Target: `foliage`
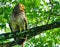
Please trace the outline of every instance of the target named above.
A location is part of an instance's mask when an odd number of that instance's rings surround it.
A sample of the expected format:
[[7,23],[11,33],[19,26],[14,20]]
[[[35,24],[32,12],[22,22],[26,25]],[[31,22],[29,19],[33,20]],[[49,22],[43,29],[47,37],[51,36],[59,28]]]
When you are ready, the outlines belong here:
[[[50,0],[0,0],[0,28],[1,32],[3,30],[6,32],[10,32],[9,25],[8,27],[9,19],[10,15],[11,16],[12,11],[14,7],[17,3],[21,3],[25,5],[26,9],[25,12],[26,10],[26,15],[28,20],[28,24],[29,28],[32,28],[33,27],[45,25],[47,22],[48,20],[48,24],[51,23],[55,22],[56,21],[60,21],[60,15],[59,17],[60,13],[60,0],[51,0],[51,2],[50,4]],[[45,32],[41,33],[41,34],[34,37],[30,40],[27,42],[26,41],[25,47],[31,46],[32,47],[32,46],[35,47],[59,47],[60,45],[60,31],[59,33],[60,29],[60,28],[56,28],[54,29],[48,30]],[[50,17],[49,22],[48,19],[49,15]],[[53,4],[53,5],[52,6],[52,4]]]

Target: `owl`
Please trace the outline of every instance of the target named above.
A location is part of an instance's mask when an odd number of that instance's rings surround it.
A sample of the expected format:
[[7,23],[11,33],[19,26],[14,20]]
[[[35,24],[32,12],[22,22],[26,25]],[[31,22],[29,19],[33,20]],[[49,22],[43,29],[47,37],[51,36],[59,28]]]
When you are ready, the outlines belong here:
[[14,8],[11,16],[10,19],[9,25],[12,32],[25,30],[27,29],[27,19],[25,13],[25,6],[22,4],[17,4]]
[[[26,30],[28,28],[28,24],[27,19],[25,13],[25,6],[22,4],[17,4],[14,8],[12,12],[12,16],[11,14],[9,24],[11,31],[12,32],[21,31],[19,32]],[[14,37],[14,41],[15,40],[19,40],[19,37],[18,39],[16,38],[18,37]],[[15,36],[15,34],[13,35]]]

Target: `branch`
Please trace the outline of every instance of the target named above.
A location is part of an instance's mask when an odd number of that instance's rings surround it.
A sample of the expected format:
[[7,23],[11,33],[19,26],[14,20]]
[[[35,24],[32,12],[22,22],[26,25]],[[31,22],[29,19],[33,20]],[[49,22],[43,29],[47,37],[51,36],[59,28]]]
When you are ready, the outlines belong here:
[[52,29],[60,27],[60,22],[56,22],[51,24],[40,26],[38,26],[34,28],[32,28],[20,34],[23,35],[27,35],[28,33],[28,37],[29,39],[34,36],[41,33],[41,32]]
[[[3,34],[0,34],[0,38],[2,35],[5,36],[3,37],[7,39],[10,38],[14,38],[12,34],[14,34],[12,33],[16,34],[17,39],[19,36],[18,44],[22,44],[23,43],[25,39],[20,37],[26,37],[26,34],[28,39],[28,40],[34,36],[41,33],[41,32],[52,29],[60,27],[60,22],[56,22],[51,24],[40,26],[38,26],[27,30],[20,33],[18,32],[9,33]],[[2,39],[1,37],[0,40]],[[12,43],[14,42],[9,42]],[[10,37],[10,35],[11,35],[11,36]]]

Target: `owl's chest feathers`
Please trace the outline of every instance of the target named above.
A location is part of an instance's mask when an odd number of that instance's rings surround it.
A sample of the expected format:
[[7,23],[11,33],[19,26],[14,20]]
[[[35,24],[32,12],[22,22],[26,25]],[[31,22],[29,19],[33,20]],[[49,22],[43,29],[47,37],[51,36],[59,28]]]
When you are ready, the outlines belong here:
[[11,20],[14,21],[12,22],[18,25],[20,25],[24,23],[24,14],[19,14],[13,17],[12,18]]

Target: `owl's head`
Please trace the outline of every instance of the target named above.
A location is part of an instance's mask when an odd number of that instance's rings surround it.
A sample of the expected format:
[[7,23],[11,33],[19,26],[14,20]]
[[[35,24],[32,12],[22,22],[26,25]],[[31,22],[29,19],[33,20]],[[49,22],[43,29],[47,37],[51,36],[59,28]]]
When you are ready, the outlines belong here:
[[20,12],[25,11],[25,6],[22,4],[18,4],[14,7],[13,12],[14,14],[18,14]]

